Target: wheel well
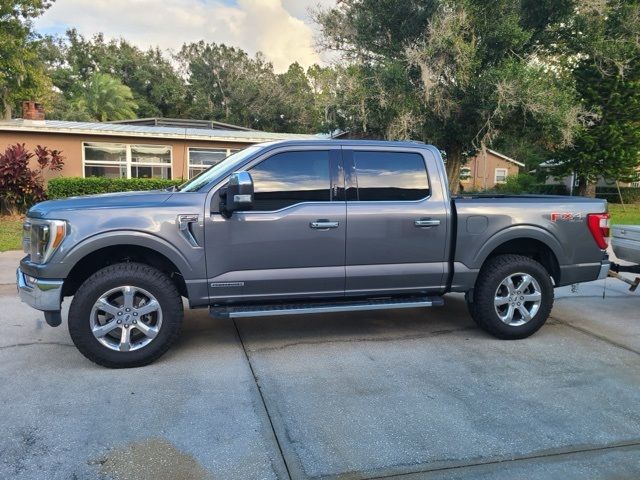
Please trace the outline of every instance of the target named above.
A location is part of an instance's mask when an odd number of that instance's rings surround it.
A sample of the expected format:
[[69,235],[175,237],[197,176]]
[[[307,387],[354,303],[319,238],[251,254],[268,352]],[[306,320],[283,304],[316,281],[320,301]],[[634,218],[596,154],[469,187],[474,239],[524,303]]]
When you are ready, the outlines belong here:
[[137,262],[151,266],[163,272],[171,279],[182,296],[187,297],[186,283],[178,268],[168,258],[154,250],[144,247],[132,245],[114,245],[91,252],[76,263],[65,280],[63,290],[63,296],[72,296],[87,278],[100,269],[113,264],[125,262]]
[[553,279],[556,285],[560,282],[560,267],[556,256],[552,250],[544,243],[538,240],[530,238],[519,238],[505,242],[493,250],[489,255],[487,259],[503,254],[517,254],[529,257],[537,261],[545,267]]

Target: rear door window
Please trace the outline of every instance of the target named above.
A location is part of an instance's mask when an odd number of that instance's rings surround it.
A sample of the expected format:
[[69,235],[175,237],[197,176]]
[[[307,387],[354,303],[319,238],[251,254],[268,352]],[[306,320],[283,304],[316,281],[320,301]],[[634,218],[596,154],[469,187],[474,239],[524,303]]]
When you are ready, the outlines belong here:
[[357,201],[413,201],[427,198],[430,193],[428,176],[424,159],[421,154],[408,152],[380,151],[357,151],[352,152],[357,186]]

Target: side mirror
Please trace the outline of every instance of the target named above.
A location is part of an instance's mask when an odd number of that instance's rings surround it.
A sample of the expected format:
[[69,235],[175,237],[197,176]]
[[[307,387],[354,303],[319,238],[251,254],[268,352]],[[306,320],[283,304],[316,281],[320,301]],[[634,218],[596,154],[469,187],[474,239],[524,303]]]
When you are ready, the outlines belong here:
[[221,192],[220,211],[225,217],[229,218],[234,211],[247,210],[251,210],[253,206],[254,187],[251,175],[245,171],[234,172],[230,177],[229,181],[225,188],[224,192]]

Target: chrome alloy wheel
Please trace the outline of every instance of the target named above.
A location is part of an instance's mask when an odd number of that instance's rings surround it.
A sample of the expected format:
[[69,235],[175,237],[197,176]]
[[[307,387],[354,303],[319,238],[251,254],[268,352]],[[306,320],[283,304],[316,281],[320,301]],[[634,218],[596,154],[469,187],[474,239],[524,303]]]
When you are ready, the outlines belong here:
[[520,326],[529,322],[536,314],[540,308],[542,297],[542,293],[541,288],[537,280],[531,275],[524,273],[516,273],[508,276],[500,283],[495,293],[494,304],[495,311],[502,322],[510,326]]
[[103,345],[111,350],[123,352],[134,351],[147,346],[158,334],[162,324],[162,310],[160,304],[154,296],[142,288],[131,286],[122,286],[110,290],[101,295],[95,303],[90,314],[90,327],[95,338]]

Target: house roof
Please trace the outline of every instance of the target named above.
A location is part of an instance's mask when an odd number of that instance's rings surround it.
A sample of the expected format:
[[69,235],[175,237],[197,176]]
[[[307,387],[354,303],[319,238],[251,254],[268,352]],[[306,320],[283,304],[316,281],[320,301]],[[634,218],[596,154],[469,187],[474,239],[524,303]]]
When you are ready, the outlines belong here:
[[139,118],[124,120],[110,121],[105,123],[135,125],[158,126],[185,128],[218,129],[225,130],[251,131],[253,129],[237,125],[211,120],[187,119],[183,119],[164,117],[148,117],[146,118]]
[[99,135],[130,137],[155,138],[190,140],[214,140],[243,143],[254,143],[285,139],[311,139],[319,137],[313,135],[267,132],[255,130],[239,130],[204,128],[156,126],[152,125],[135,125],[116,123],[82,122],[51,120],[36,121],[19,119],[0,121],[0,132],[5,131],[64,134]]
[[525,164],[505,155],[501,153],[491,149],[487,149],[487,151],[496,156],[505,160],[513,163],[521,167],[525,167]]

